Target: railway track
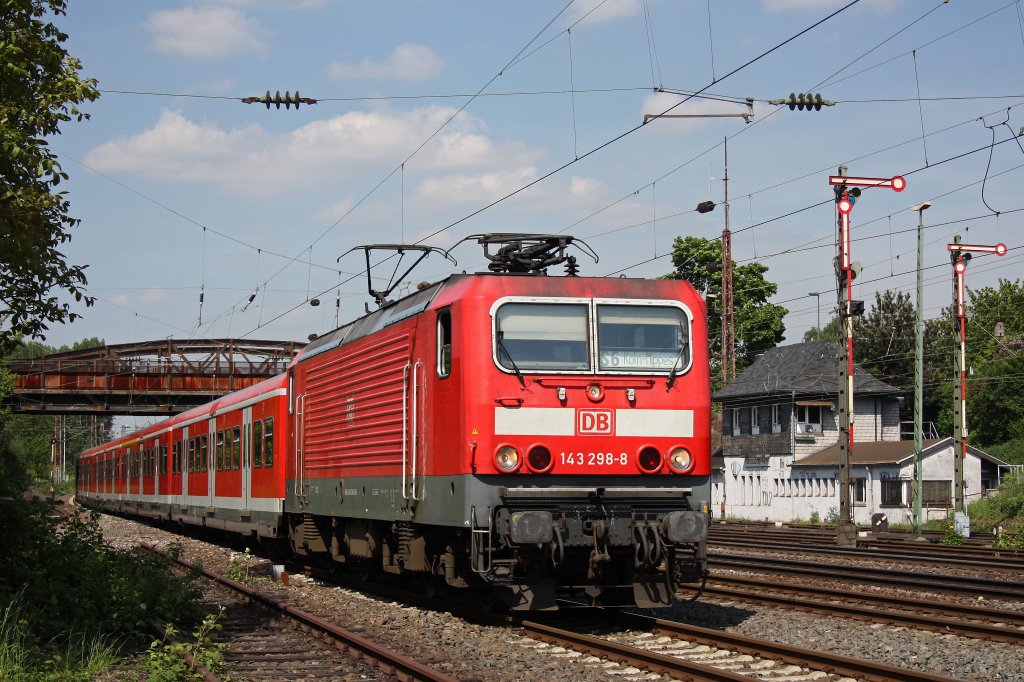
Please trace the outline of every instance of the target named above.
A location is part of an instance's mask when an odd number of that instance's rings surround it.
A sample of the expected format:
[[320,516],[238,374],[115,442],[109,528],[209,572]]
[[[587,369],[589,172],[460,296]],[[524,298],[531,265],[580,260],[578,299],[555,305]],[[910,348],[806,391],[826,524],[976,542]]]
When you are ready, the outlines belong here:
[[1009,581],[967,576],[911,572],[852,565],[824,564],[813,562],[757,556],[743,556],[709,552],[709,565],[712,570],[712,577],[716,576],[715,569],[728,569],[748,571],[777,573],[831,580],[853,581],[916,591],[941,592],[976,597],[1013,601],[1024,601],[1024,584],[1018,581]]
[[[808,554],[850,557],[865,559],[881,559],[911,563],[975,568],[998,571],[1024,571],[1024,559],[1013,557],[941,554],[927,554],[922,550],[912,550],[907,548],[891,549],[868,547],[837,547],[809,546],[805,544],[772,542],[770,548],[776,550]],[[737,538],[725,539],[715,538],[708,543],[713,546],[751,549],[751,538]],[[767,548],[767,543],[758,540],[758,549]]]
[[903,626],[987,640],[1019,644],[1024,643],[1024,612],[937,601],[933,599],[916,599],[801,585],[781,584],[775,581],[733,576],[715,575],[704,588],[704,598],[762,604],[833,616],[853,618],[858,620]]
[[988,570],[1000,570],[1017,571],[1024,570],[1024,553],[1013,550],[999,550],[991,547],[975,546],[968,547],[939,545],[929,542],[916,542],[881,540],[860,540],[857,547],[836,547],[834,536],[819,536],[803,537],[803,533],[787,533],[775,536],[733,531],[713,531],[709,536],[709,544],[717,546],[731,546],[749,548],[753,539],[762,548],[769,546],[773,549],[806,553],[897,560],[908,562],[980,568]]
[[[365,674],[367,679],[398,679],[404,682],[419,681],[455,682],[455,678],[294,607],[283,604],[249,587],[177,558],[175,562],[186,568],[199,571],[201,575],[214,583],[219,593],[215,601],[227,605],[218,643],[226,645],[225,667],[232,680],[342,679]],[[213,682],[218,677],[207,671],[201,671],[204,681]],[[144,549],[164,553],[154,546],[143,544]]]
[[[952,678],[753,638],[741,635],[633,614],[586,607],[583,613],[557,624],[536,620],[511,618],[510,622],[523,630],[526,636],[548,644],[607,659],[638,668],[697,682],[748,682],[753,679],[783,679],[792,681],[821,679],[822,671],[832,679],[851,678],[873,682],[949,682]],[[617,628],[626,627],[639,632],[594,635],[594,617]]]

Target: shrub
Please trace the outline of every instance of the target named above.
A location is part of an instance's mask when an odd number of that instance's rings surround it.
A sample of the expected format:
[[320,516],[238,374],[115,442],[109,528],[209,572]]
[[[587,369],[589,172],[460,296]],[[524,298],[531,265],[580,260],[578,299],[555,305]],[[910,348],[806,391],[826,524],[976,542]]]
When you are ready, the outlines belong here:
[[1024,532],[1024,473],[1017,472],[1006,477],[995,492],[984,498],[968,504],[968,511],[972,521],[972,532],[976,527],[979,532],[990,532],[995,528],[1002,526],[1011,533]]
[[[141,636],[152,619],[162,622],[195,622],[201,615],[196,602],[200,593],[194,573],[181,577],[172,572],[170,559],[138,549],[116,550],[105,545],[94,513],[78,513],[65,517],[54,516],[46,502],[17,500],[12,505],[0,508],[0,528],[4,529],[5,549],[0,554],[0,608],[4,614],[18,613],[17,617],[5,616],[5,650],[8,656],[23,655],[23,662],[54,669],[83,658],[87,649],[103,648],[102,642],[117,642]],[[68,672],[63,679],[76,677]]]

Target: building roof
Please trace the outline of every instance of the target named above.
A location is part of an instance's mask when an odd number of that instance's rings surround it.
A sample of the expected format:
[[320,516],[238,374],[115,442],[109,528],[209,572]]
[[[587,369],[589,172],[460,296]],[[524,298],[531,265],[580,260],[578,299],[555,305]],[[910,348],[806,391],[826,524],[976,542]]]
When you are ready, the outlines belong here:
[[[851,459],[851,465],[861,465],[886,464],[901,465],[914,457],[914,440],[893,441],[856,442]],[[807,466],[839,466],[839,445],[835,444],[801,458],[793,462],[792,467]],[[953,445],[953,439],[948,437],[943,439],[929,439],[922,441],[922,459]],[[972,446],[968,446],[968,450],[972,455],[997,464],[1006,463]]]
[[[766,398],[784,396],[788,398],[827,398],[838,394],[840,352],[837,345],[828,340],[776,347],[765,352],[748,368],[733,381],[713,395],[713,401],[721,402],[754,397]],[[877,379],[855,364],[854,379],[854,395],[895,396],[903,391]]]

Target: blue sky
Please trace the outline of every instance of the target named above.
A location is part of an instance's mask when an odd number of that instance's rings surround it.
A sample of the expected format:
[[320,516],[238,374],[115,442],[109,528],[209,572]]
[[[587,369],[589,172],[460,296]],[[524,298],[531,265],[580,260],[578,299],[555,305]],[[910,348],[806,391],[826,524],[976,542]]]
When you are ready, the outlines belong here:
[[[598,264],[581,257],[583,274],[652,277],[671,271],[671,239],[682,234],[717,238],[722,232],[723,211],[697,215],[697,202],[722,199],[723,139],[729,136],[730,218],[736,262],[762,261],[780,290],[773,300],[788,308],[786,342],[797,342],[816,321],[818,291],[824,323],[834,302],[834,208],[831,197],[826,177],[845,162],[854,176],[907,176],[906,192],[866,191],[853,212],[853,258],[865,265],[854,295],[870,302],[876,289],[914,290],[916,214],[909,207],[926,200],[926,316],[934,316],[949,300],[951,271],[945,245],[958,233],[969,243],[1009,245],[1007,256],[975,258],[967,273],[973,288],[1021,277],[1021,149],[1011,135],[1024,127],[1024,7],[1004,0],[864,0],[747,67],[724,76],[847,4],[830,0],[607,0],[431,3],[312,0],[204,0],[132,3],[78,0],[57,23],[70,35],[68,47],[104,92],[86,123],[68,124],[52,144],[69,172],[72,213],[82,220],[65,252],[72,263],[88,265],[89,290],[98,300],[75,325],[53,328],[46,342],[59,345],[94,335],[114,344],[171,337],[238,337],[299,340],[334,328],[336,290],[341,292],[341,322],[360,315],[367,300],[361,253],[337,258],[358,244],[417,241],[448,248],[467,235],[484,232],[564,232],[586,240],[601,256]],[[755,99],[753,123],[737,118],[661,119],[635,130],[647,113],[659,113],[682,100],[654,88],[714,93],[726,100]],[[486,268],[477,246],[465,243],[453,252],[458,267],[433,257],[413,273],[412,283]],[[295,111],[241,103],[236,99],[269,91],[296,91],[321,101]],[[819,112],[790,111],[764,102],[801,91],[817,92],[840,103]],[[735,114],[747,109],[735,101],[691,99],[671,113]],[[206,291],[200,324],[199,287]]]

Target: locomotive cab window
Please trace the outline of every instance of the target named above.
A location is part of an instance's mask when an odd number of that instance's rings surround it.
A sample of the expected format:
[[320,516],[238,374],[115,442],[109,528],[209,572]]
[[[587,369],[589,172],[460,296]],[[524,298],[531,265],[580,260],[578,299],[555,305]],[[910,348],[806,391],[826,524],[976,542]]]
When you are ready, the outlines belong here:
[[681,309],[673,307],[618,305],[597,305],[599,371],[666,371],[685,372],[691,363],[689,321]]
[[452,334],[451,313],[450,309],[441,311],[437,314],[437,374],[439,378],[444,378],[450,375],[451,371],[452,353]]
[[540,303],[506,303],[497,310],[495,322],[495,357],[501,367],[511,371],[586,371],[590,369],[590,360],[588,330],[588,306],[584,304]]

